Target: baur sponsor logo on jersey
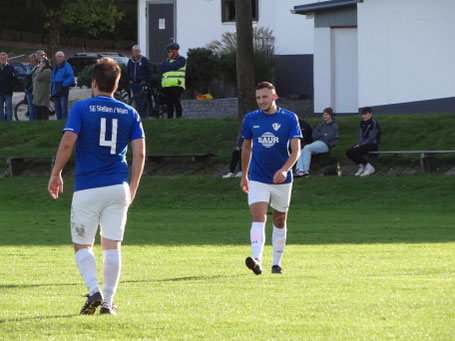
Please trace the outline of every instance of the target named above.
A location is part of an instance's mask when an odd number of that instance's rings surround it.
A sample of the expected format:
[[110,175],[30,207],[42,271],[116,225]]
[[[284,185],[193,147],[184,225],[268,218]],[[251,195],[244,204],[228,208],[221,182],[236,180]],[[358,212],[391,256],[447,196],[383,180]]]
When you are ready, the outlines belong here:
[[265,148],[269,148],[273,146],[277,143],[279,142],[279,138],[272,133],[271,132],[267,132],[262,135],[263,136],[258,137],[258,142],[264,146]]

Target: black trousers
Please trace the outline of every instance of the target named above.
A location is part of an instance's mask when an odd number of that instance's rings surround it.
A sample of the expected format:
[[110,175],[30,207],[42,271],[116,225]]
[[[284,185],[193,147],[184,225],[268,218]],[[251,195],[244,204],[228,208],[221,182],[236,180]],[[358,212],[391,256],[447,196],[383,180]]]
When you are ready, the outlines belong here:
[[177,87],[164,87],[162,90],[165,95],[166,102],[167,106],[167,113],[168,119],[172,119],[173,118],[174,108],[176,113],[176,118],[181,118],[182,116],[182,110],[181,101],[180,97],[183,92],[183,87],[179,87],[175,86]]
[[36,118],[36,120],[49,120],[49,111],[48,107],[44,106],[35,106]]
[[356,148],[352,147],[346,150],[346,156],[351,160],[357,164],[367,165],[367,161],[365,157],[369,151],[377,151],[378,149],[378,145],[376,144],[367,144],[365,145],[359,146]]
[[237,163],[239,163],[239,171],[241,171],[242,170],[241,165],[241,150],[234,149],[234,150],[232,153],[230,164],[230,171],[231,173],[235,173],[235,168],[236,170]]

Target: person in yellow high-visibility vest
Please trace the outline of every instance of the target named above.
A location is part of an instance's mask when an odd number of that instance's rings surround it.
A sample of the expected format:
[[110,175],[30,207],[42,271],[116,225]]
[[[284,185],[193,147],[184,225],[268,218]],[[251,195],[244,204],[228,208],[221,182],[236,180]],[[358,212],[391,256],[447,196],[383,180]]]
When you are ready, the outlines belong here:
[[182,116],[181,95],[185,89],[186,59],[179,55],[179,44],[175,43],[171,43],[166,46],[168,57],[161,65],[160,70],[162,73],[162,89],[166,99],[167,109],[167,114],[169,119],[173,119],[174,109],[175,107],[176,118],[180,118]]

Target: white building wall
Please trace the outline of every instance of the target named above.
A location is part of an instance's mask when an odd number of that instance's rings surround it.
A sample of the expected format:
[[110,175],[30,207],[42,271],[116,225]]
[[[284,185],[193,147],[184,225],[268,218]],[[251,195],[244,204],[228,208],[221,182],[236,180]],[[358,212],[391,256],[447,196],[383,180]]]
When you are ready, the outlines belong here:
[[[313,54],[313,20],[307,20],[302,16],[294,15],[290,11],[295,6],[314,2],[314,0],[259,0],[259,19],[256,24],[260,27],[266,27],[273,30],[276,40],[276,53],[282,55]],[[176,0],[176,35],[177,41],[181,46],[181,54],[186,55],[189,48],[204,47],[208,43],[214,40],[220,40],[223,32],[232,32],[236,30],[235,23],[221,23],[221,0]],[[148,3],[155,2],[166,2],[166,0],[138,0],[138,43],[141,47],[142,52],[147,51],[147,29],[146,8]]]
[[333,91],[332,76],[332,59],[331,28],[315,28],[314,33],[314,109],[315,113],[321,113],[323,109],[332,105],[332,95]]
[[455,22],[454,18],[455,8],[455,0],[366,0],[358,5],[358,55],[359,89],[359,107],[411,102],[455,96]]

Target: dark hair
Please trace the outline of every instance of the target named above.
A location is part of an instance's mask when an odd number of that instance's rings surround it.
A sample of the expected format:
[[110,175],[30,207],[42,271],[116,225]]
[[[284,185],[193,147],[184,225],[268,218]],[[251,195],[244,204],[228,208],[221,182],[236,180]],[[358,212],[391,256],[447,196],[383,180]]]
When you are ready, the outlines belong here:
[[361,114],[364,115],[362,114],[372,113],[372,111],[371,107],[365,107],[361,109]]
[[329,114],[332,118],[334,114],[333,113],[333,109],[330,107],[328,107],[324,109],[323,112],[324,113],[326,113]]
[[262,82],[257,85],[256,90],[258,90],[266,88],[271,90],[275,90],[276,91],[275,87],[272,83],[268,82]]
[[98,89],[103,92],[107,92],[109,93],[114,92],[118,85],[119,80],[121,75],[121,71],[119,65],[114,59],[105,57],[104,58],[98,59],[93,70],[93,79],[97,80]]
[[40,63],[44,63],[46,66],[44,67],[49,68],[50,68],[50,62],[49,60],[44,58],[45,59],[42,59]]

